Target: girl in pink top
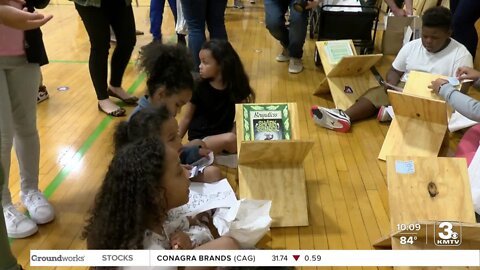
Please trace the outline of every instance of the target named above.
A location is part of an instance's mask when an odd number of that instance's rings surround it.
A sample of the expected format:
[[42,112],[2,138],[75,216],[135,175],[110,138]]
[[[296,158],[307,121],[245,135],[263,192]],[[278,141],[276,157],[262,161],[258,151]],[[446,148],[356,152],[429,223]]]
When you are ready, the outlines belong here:
[[[25,36],[39,33],[38,29],[24,31],[11,28],[5,25],[0,25],[0,156],[5,182],[3,186],[1,197],[3,210],[8,236],[12,238],[22,238],[30,236],[38,230],[37,225],[47,223],[54,219],[54,210],[42,193],[38,189],[40,147],[38,133],[36,125],[36,99],[40,76],[39,63],[28,63],[24,44],[28,45],[30,50],[29,59],[41,59],[37,56],[43,51],[38,50],[38,43],[25,44]],[[30,218],[20,212],[13,206],[9,189],[9,178],[11,150],[14,144],[19,164],[21,181],[21,199],[29,214]],[[44,7],[48,4],[48,0],[26,0],[26,6],[30,12],[36,7]],[[9,1],[9,5],[22,10],[22,5],[17,1]]]

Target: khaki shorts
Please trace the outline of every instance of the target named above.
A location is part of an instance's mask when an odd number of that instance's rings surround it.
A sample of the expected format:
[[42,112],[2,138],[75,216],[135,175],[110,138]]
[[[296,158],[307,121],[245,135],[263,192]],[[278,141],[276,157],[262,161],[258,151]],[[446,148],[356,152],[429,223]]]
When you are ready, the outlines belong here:
[[[368,90],[367,91],[362,97],[370,101],[376,108],[380,108],[382,106],[386,106],[390,105],[390,104],[387,93],[383,86],[377,86],[379,87],[375,87]],[[396,86],[403,88],[405,84],[404,82],[399,82]]]

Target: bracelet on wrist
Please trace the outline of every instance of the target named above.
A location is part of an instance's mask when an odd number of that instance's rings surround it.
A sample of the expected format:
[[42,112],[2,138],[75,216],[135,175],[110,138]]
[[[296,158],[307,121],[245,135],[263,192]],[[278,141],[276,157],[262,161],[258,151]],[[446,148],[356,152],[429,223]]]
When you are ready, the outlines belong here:
[[447,84],[449,84],[449,82],[448,81],[443,83],[439,86],[438,91],[439,92],[442,87],[443,86]]

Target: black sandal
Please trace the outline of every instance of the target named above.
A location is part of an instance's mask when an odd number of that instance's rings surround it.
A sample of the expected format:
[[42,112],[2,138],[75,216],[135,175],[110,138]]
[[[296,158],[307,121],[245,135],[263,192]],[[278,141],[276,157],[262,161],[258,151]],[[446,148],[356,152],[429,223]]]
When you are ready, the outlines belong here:
[[98,110],[108,115],[115,117],[121,117],[126,115],[126,110],[122,108],[119,108],[111,112],[108,112],[103,109],[100,105],[99,103],[98,105]]
[[136,96],[132,96],[128,98],[124,99],[119,96],[109,88],[108,87],[107,92],[109,96],[117,98],[121,100],[125,103],[129,105],[137,105],[138,98]]

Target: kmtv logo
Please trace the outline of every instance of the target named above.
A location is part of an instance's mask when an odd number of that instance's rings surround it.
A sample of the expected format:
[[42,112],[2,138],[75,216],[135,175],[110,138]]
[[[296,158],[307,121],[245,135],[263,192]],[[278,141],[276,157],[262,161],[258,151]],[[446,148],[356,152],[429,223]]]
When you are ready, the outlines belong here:
[[440,246],[457,246],[461,245],[462,241],[462,228],[460,222],[455,228],[451,222],[443,221],[435,222],[434,241],[435,245]]

